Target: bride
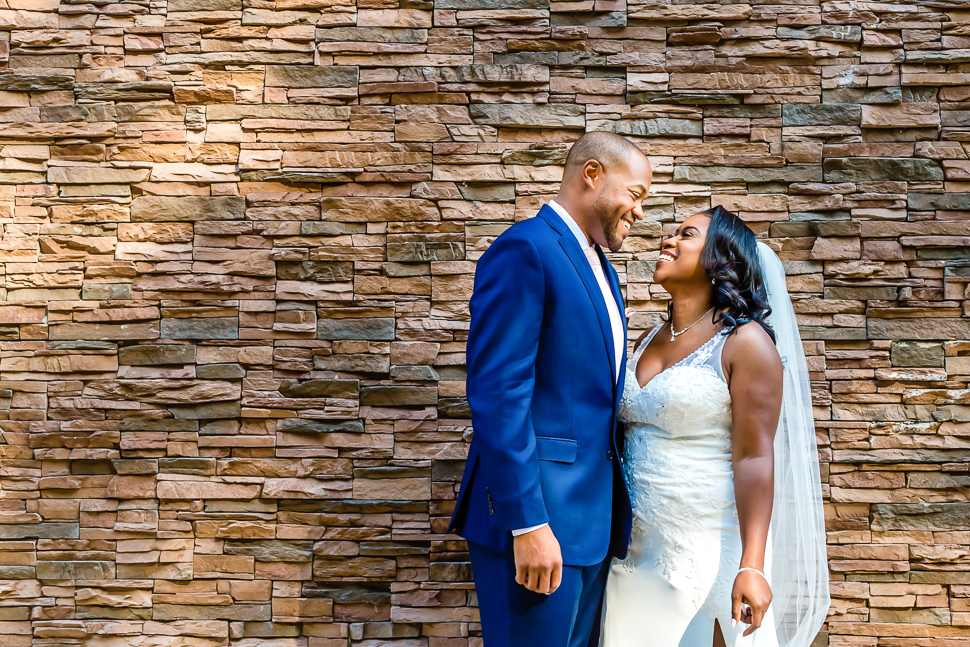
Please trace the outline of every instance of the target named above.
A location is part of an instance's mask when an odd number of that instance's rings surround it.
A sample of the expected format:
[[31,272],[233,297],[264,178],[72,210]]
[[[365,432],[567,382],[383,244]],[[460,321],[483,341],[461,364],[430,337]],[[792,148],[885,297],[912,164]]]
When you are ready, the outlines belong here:
[[606,647],[809,647],[822,624],[829,606],[828,581],[819,473],[807,369],[781,261],[734,215],[719,206],[686,219],[663,244],[653,278],[672,296],[667,322],[642,335],[628,364],[619,415],[626,429],[623,469],[633,504],[634,523],[628,558],[612,564],[606,590],[602,644]]

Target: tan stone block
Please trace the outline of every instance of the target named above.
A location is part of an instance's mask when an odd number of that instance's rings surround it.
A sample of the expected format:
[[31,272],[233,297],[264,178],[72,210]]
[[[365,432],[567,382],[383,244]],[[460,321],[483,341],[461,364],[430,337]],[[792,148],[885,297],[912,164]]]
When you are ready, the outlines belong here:
[[151,172],[151,181],[156,182],[233,182],[239,179],[234,165],[222,164],[188,163],[161,163],[153,166]]
[[261,486],[257,484],[219,483],[204,481],[158,481],[157,486],[157,498],[162,499],[180,499],[195,500],[211,498],[216,499],[244,499],[249,500],[259,497]]
[[194,636],[202,636],[214,641],[223,640],[228,637],[228,623],[221,621],[189,620],[180,620],[164,623],[152,621],[144,622],[143,633],[147,635]]
[[154,498],[156,493],[156,476],[116,475],[109,481],[106,489],[105,496],[109,498],[127,499],[134,498]]
[[357,11],[357,27],[398,27],[419,28],[432,26],[432,12],[414,9],[362,9]]
[[198,578],[219,577],[251,577],[254,569],[254,558],[250,556],[238,555],[205,555],[195,554],[194,559],[194,576]]
[[337,480],[325,480],[287,478],[283,479],[266,479],[263,486],[262,497],[269,499],[274,498],[297,499],[320,499],[343,498],[352,491],[351,481],[343,479]]
[[76,604],[88,606],[101,606],[118,608],[141,607],[151,607],[153,601],[151,592],[147,590],[132,589],[126,590],[87,588],[79,588],[75,590],[74,600]]
[[862,105],[862,128],[899,128],[932,127],[940,125],[940,112],[938,103],[901,103],[896,106]]
[[257,562],[255,566],[255,577],[258,579],[274,580],[297,581],[308,580],[313,578],[312,564],[308,562],[302,563],[271,563]]
[[732,212],[743,211],[763,211],[768,212],[788,210],[788,196],[772,194],[740,195],[726,195],[720,194],[711,197],[712,206],[719,205]]
[[333,600],[322,598],[284,598],[274,597],[272,603],[273,616],[275,622],[287,622],[300,621],[304,619],[322,621],[330,618],[333,613]]
[[174,95],[176,103],[199,104],[234,103],[236,98],[236,94],[234,89],[229,87],[218,87],[186,88],[176,87],[174,91]]
[[236,520],[214,521],[201,520],[193,523],[196,536],[202,538],[237,539],[271,539],[276,535],[272,524],[256,521]]
[[811,258],[819,260],[830,260],[853,259],[861,257],[861,242],[859,238],[847,238],[817,238],[812,249]]
[[39,323],[43,322],[46,317],[46,309],[42,307],[18,306],[0,306],[0,324],[10,324]]
[[394,131],[395,141],[406,142],[429,142],[450,141],[452,137],[447,126],[443,124],[433,123],[403,123],[395,125]]
[[424,478],[407,478],[375,479],[355,478],[353,484],[353,498],[358,499],[414,500],[423,500],[430,499],[431,491],[431,480]]
[[272,593],[272,580],[255,580],[251,581],[230,581],[230,594],[235,601],[240,602],[257,602],[270,600]]
[[395,365],[432,365],[438,353],[441,344],[425,342],[403,342],[392,342],[390,350],[391,358],[391,363]]
[[239,162],[240,169],[248,170],[253,169],[276,169],[280,168],[283,151],[275,150],[244,150],[240,151]]

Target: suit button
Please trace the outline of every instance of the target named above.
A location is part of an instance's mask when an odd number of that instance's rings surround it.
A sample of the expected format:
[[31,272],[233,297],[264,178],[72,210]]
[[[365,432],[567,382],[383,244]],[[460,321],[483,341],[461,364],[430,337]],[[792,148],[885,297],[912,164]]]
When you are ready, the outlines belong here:
[[614,453],[612,450],[608,450],[607,455],[607,460],[608,460],[612,461],[614,458]]

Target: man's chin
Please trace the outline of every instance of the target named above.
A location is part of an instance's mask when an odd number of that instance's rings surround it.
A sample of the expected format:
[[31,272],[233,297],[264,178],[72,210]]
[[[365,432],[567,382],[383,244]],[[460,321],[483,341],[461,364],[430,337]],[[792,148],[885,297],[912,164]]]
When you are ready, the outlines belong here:
[[608,238],[607,243],[607,248],[612,252],[618,252],[621,248],[627,237],[626,233],[622,234],[617,234]]

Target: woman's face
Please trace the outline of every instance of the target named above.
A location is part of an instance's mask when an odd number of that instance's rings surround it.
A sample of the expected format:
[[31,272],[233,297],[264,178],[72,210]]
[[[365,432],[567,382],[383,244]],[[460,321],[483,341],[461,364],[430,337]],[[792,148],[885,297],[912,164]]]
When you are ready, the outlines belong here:
[[663,285],[677,284],[706,283],[710,281],[700,263],[701,253],[705,243],[707,231],[710,224],[710,217],[704,214],[695,214],[681,223],[674,234],[663,241],[660,253],[654,274],[654,281]]

